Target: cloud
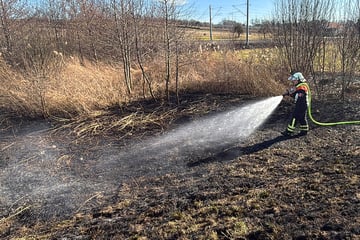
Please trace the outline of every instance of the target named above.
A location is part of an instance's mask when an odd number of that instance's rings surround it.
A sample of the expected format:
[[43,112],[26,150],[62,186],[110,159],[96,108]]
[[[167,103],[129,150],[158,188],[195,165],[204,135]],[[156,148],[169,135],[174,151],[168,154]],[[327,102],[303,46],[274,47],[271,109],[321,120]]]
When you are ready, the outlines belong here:
[[174,2],[178,5],[185,5],[187,2],[187,0],[173,0],[171,1],[176,1]]

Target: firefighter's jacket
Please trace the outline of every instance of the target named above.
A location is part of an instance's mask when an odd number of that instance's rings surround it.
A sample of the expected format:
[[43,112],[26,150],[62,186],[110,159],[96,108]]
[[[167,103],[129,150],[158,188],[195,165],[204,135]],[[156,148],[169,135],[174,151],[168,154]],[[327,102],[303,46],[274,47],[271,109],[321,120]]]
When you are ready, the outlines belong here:
[[308,84],[304,82],[301,82],[295,86],[295,88],[289,90],[289,95],[295,99],[295,104],[296,104],[294,112],[297,113],[305,112],[307,109],[309,105],[309,95],[308,97],[309,92],[309,88]]

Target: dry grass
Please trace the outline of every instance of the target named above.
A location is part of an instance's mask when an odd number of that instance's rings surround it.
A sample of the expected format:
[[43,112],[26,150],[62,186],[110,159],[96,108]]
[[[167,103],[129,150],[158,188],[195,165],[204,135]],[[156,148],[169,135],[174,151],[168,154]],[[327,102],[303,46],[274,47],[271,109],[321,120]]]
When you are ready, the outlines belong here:
[[[235,40],[239,40],[244,41],[246,38],[246,34],[245,32],[240,35],[240,37],[237,37],[237,34],[232,33],[230,30],[223,29],[218,29],[214,28],[212,32],[213,40],[230,40],[228,39]],[[194,40],[203,40],[207,41],[210,40],[210,29],[208,28],[204,28],[200,29],[193,29],[187,30],[187,33],[191,36],[192,36]],[[264,38],[263,34],[259,34],[259,33],[254,32],[249,34],[249,40],[259,40]]]
[[[130,101],[138,100],[143,98],[143,80],[139,74],[133,74],[134,89],[131,95],[127,93],[121,66],[99,63],[86,62],[83,66],[77,60],[64,58],[55,71],[56,66],[52,65],[52,71],[47,73],[31,72],[21,73],[11,68],[4,62],[0,62],[0,76],[3,82],[0,88],[0,111],[5,115],[36,118],[42,116],[68,120],[84,116],[88,118],[97,118],[97,111],[103,111],[114,106],[121,106]],[[180,92],[197,91],[211,93],[234,93],[257,96],[277,95],[280,83],[274,80],[274,67],[268,65],[273,61],[263,61],[261,57],[265,54],[274,59],[272,54],[262,52],[261,55],[255,52],[251,54],[247,53],[229,52],[213,52],[195,53],[191,56],[192,62],[183,65],[180,69]],[[165,84],[162,67],[158,60],[147,64],[147,73],[151,80],[152,87],[157,97],[161,98]],[[175,84],[173,79],[169,90],[175,91]],[[147,91],[146,97],[150,96]]]
[[114,67],[98,64],[97,65],[89,63],[84,66],[81,65],[75,61],[70,61],[61,74],[50,82],[48,94],[49,109],[58,110],[69,113],[89,113],[95,110],[102,109],[119,103],[126,100],[125,86],[121,80],[119,70]]
[[31,116],[33,113],[34,105],[33,101],[34,97],[32,93],[33,89],[29,83],[29,82],[24,79],[22,75],[14,71],[8,67],[2,60],[0,63],[0,76],[2,83],[0,89],[0,108],[6,113],[10,114],[15,113],[21,115],[21,113],[26,113]]
[[275,54],[267,50],[247,50],[243,51],[235,52],[230,51],[226,52],[215,52],[203,54],[196,64],[195,68],[192,66],[188,69],[184,79],[182,79],[182,83],[185,88],[200,91],[204,91],[214,93],[235,93],[256,96],[272,96],[282,93],[278,91],[283,88],[281,81],[276,79],[278,66]]
[[100,64],[95,65],[89,63],[84,66],[73,60],[69,60],[58,75],[49,76],[44,79],[35,75],[26,75],[20,74],[12,70],[4,63],[1,64],[1,76],[4,82],[0,89],[0,94],[2,97],[0,100],[0,106],[3,111],[13,115],[29,117],[37,117],[42,115],[71,118],[71,117],[91,112],[97,109],[102,109],[113,105],[125,100],[125,89],[120,79],[118,70],[113,67]]
[[[124,82],[122,68],[116,65],[85,62],[84,66],[76,60],[68,58],[56,69],[47,74],[29,73],[22,74],[12,69],[2,61],[0,65],[0,75],[4,83],[0,88],[0,122],[7,123],[7,117],[33,118],[44,117],[54,120],[60,124],[57,130],[69,129],[75,136],[77,140],[88,140],[95,136],[115,135],[121,138],[131,137],[138,129],[163,129],[180,109],[169,107],[165,107],[160,103],[155,107],[150,108],[152,112],[145,111],[146,106],[139,106],[139,109],[127,109],[127,103],[132,101],[143,100],[143,80],[136,70],[133,73],[133,92],[129,96]],[[180,93],[197,92],[219,94],[235,94],[257,96],[271,96],[278,95],[283,87],[280,81],[275,80],[276,73],[270,64],[274,64],[275,55],[267,50],[248,50],[239,52],[211,52],[195,53],[192,57],[192,61],[185,64],[180,68]],[[161,61],[155,61],[148,64],[146,72],[151,80],[153,90],[158,98],[161,99],[165,85]],[[172,79],[170,90],[175,93],[175,85]],[[264,55],[272,59],[263,60]],[[197,109],[192,109],[194,115]],[[151,96],[147,91],[146,96]]]

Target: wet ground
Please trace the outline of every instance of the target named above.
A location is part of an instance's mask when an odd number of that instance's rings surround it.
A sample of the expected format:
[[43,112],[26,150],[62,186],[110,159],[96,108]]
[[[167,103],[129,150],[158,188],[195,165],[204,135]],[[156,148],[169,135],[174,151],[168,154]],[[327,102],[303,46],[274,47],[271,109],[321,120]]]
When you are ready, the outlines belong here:
[[[54,125],[45,121],[14,122],[2,128],[0,147],[0,237],[6,239],[21,237],[49,239],[252,239],[360,239],[360,166],[360,125],[346,125],[331,127],[319,127],[311,123],[310,135],[303,137],[285,138],[278,133],[283,130],[292,107],[291,102],[283,101],[266,123],[247,139],[201,151],[182,153],[171,151],[159,155],[158,149],[150,153],[144,144],[137,152],[128,150],[151,135],[157,135],[166,130],[162,127],[139,130],[135,134],[121,140],[110,133],[105,137],[97,136],[81,141],[71,134],[71,128],[54,132]],[[314,101],[314,117],[319,121],[360,120],[359,101],[350,102],[328,101]],[[195,109],[206,108],[208,112],[225,110],[231,105],[244,103],[244,99],[221,96],[206,96],[192,99],[187,105]],[[173,115],[169,128],[190,121],[203,113],[178,111],[179,115]]]

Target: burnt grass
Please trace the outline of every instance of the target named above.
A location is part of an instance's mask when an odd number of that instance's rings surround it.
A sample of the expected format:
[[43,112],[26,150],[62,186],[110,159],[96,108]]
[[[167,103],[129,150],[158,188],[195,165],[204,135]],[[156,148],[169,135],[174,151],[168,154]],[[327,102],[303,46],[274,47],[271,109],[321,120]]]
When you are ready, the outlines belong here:
[[[343,125],[331,127],[320,127],[310,122],[310,131],[307,136],[290,138],[283,137],[280,133],[286,126],[293,104],[285,99],[264,124],[247,139],[220,149],[212,149],[206,154],[192,154],[184,160],[181,167],[174,166],[167,170],[147,171],[132,175],[131,171],[127,173],[127,178],[119,178],[114,188],[105,189],[95,198],[89,198],[78,206],[62,215],[46,215],[36,214],[40,210],[36,208],[19,212],[9,211],[17,204],[0,206],[0,238],[5,239],[21,238],[31,239],[252,239],[360,239],[360,166],[360,125]],[[48,135],[60,142],[74,155],[86,152],[94,158],[100,157],[96,149],[106,151],[107,147],[115,145],[120,148],[132,141],[151,136],[210,112],[222,111],[235,104],[245,103],[248,99],[236,96],[193,95],[188,98],[163,125],[150,125],[146,128],[136,129],[132,135],[120,140],[115,134],[108,133],[105,137],[93,135],[91,140],[76,141],[75,136],[71,136],[71,129],[64,129],[53,134],[49,131]],[[360,101],[356,99],[351,101],[325,100],[313,100],[313,116],[319,121],[360,120]],[[15,135],[10,126],[3,134],[1,149],[2,162],[0,167],[4,167],[6,154],[10,154],[9,141],[17,141],[9,137]],[[63,168],[76,174],[82,171],[76,168],[84,167],[73,158],[69,168]],[[149,112],[159,104],[147,104]],[[113,110],[114,118],[120,117],[121,113]],[[87,172],[87,178],[94,176],[91,172]],[[54,208],[48,207],[47,211],[55,211]],[[199,111],[183,111],[191,108]],[[14,122],[13,129],[20,124]],[[161,163],[162,159],[157,159],[157,164]],[[138,162],[138,167],[145,163]]]

